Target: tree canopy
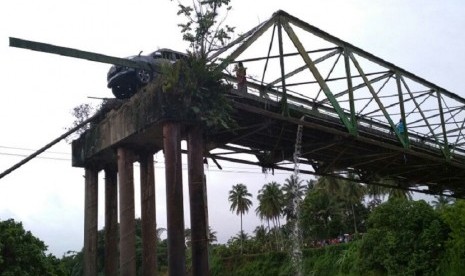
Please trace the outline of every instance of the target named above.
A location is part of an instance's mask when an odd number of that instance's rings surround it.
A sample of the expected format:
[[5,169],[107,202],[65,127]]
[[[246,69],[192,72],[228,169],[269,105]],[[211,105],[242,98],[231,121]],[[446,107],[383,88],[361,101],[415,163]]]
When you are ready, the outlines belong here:
[[47,247],[44,242],[34,236],[31,232],[24,229],[21,222],[15,222],[12,218],[4,221],[0,221],[0,275],[7,276],[12,276],[21,275],[25,276],[46,275],[65,275],[64,271],[59,264],[59,261],[51,254],[46,254]]

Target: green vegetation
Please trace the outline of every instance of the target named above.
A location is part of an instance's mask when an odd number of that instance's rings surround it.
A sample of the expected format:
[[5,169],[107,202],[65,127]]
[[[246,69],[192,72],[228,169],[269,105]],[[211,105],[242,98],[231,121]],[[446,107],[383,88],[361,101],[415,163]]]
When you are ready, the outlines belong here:
[[[354,176],[350,176],[354,181],[325,177],[319,178],[316,182],[308,181],[306,186],[299,185],[299,192],[303,198],[300,208],[300,224],[303,240],[303,275],[461,275],[465,267],[465,240],[462,235],[465,231],[465,202],[460,200],[455,202],[449,198],[438,196],[430,205],[423,200],[413,201],[408,191],[385,189],[375,189],[359,183]],[[257,197],[258,203],[255,214],[268,225],[257,226],[252,235],[241,232],[223,245],[216,245],[212,251],[211,270],[213,275],[291,275],[290,259],[289,220],[282,224],[287,217],[287,208],[286,193],[292,183],[297,181],[291,177],[282,185],[275,182],[264,184]],[[386,197],[390,198],[383,202]]]
[[234,125],[234,121],[230,115],[232,111],[231,105],[225,94],[233,87],[224,81],[222,72],[209,56],[211,52],[225,46],[234,31],[233,27],[223,24],[227,13],[231,9],[229,0],[190,0],[188,5],[181,3],[185,1],[178,1],[178,15],[184,16],[185,22],[178,24],[185,41],[189,42],[190,46],[187,57],[178,61],[174,64],[163,65],[161,77],[155,80],[155,85],[163,91],[165,115],[171,119],[189,121],[202,125],[205,131],[213,131],[217,129],[228,129]]
[[[302,269],[303,275],[462,275],[465,268],[465,200],[455,201],[438,196],[429,204],[422,200],[413,201],[404,196],[396,197],[389,189],[379,194],[379,198],[368,200],[367,194],[371,192],[366,186],[353,181],[321,178],[316,181],[307,181],[305,185],[297,179],[288,178],[283,185],[275,182],[266,183],[259,193],[256,214],[267,225],[258,225],[251,234],[241,231],[224,244],[210,244],[210,261],[211,275],[291,275],[293,270],[289,252],[291,245],[286,209],[289,186],[298,185],[299,195],[303,197],[300,209],[303,254]],[[82,252],[69,252],[60,259],[46,253],[46,245],[23,229],[22,225],[11,220],[0,222],[0,275],[82,275]],[[238,184],[233,186],[228,198],[233,212],[243,216],[252,206],[251,195],[244,184]],[[162,276],[167,273],[167,241],[159,238],[165,229],[157,229],[157,246],[158,270]],[[104,264],[104,229],[98,232],[98,271],[103,274]],[[141,261],[141,222],[136,219],[136,261],[139,274]],[[186,228],[186,268],[190,269],[190,230]],[[210,229],[210,242],[216,242],[216,233]],[[388,195],[392,196],[381,204],[380,198]]]
[[15,222],[12,218],[4,221],[0,221],[0,275],[4,276],[29,275],[67,275],[59,260],[50,254],[46,255],[47,246],[40,240],[32,235],[32,233],[24,230],[22,223]]

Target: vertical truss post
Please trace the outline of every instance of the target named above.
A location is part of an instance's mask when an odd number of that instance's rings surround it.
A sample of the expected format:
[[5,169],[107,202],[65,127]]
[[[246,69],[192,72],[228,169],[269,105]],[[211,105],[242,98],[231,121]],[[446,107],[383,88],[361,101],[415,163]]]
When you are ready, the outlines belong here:
[[344,48],[344,60],[347,79],[347,82],[349,97],[350,108],[351,120],[354,131],[357,131],[357,121],[355,113],[355,108],[354,93],[352,80],[350,66],[349,53],[347,48]]
[[444,114],[442,104],[442,100],[441,95],[439,91],[436,91],[438,101],[438,105],[440,114],[441,124],[443,134],[444,142],[444,146],[443,153],[447,161],[450,161],[450,150],[448,142],[446,129],[445,125]]
[[285,72],[283,52],[282,30],[282,27],[281,16],[278,18],[280,18],[278,22],[277,21],[278,29],[278,35],[279,47],[280,63],[281,75],[281,79],[283,94],[281,101],[282,113],[288,117],[289,113],[287,101],[287,95],[285,79]]
[[405,114],[405,110],[403,97],[403,93],[401,84],[400,80],[400,76],[399,72],[396,72],[395,74],[398,93],[400,110],[401,114],[402,121],[404,125],[404,129],[403,136],[404,141],[407,145],[408,148],[409,146],[409,139],[407,123]]
[[281,24],[287,33],[296,48],[320,86],[339,116],[340,119],[347,129],[350,134],[356,135],[356,131],[342,109],[323,78],[317,68],[315,64],[306,52],[302,44],[293,30],[289,24],[286,18],[281,17]]

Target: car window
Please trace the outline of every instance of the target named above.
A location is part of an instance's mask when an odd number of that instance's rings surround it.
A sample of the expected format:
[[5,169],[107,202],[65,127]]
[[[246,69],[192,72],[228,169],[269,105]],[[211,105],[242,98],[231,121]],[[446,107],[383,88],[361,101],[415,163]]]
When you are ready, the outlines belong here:
[[172,61],[176,61],[185,58],[185,55],[178,53],[166,50],[164,51],[158,51],[153,53],[152,56],[153,59],[157,59],[161,58],[170,60]]

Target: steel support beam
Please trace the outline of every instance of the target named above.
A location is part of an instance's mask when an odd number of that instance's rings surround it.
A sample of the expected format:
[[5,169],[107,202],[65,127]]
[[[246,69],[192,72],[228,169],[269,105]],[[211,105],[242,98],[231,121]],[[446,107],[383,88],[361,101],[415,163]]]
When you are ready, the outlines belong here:
[[152,154],[142,153],[140,156],[140,162],[141,202],[142,242],[142,275],[147,276],[151,276],[156,274],[157,261],[156,248],[156,204],[155,189],[154,166],[154,159]]
[[114,167],[109,167],[105,168],[105,234],[105,244],[104,267],[105,275],[117,275],[118,273],[118,221],[117,215],[118,211],[117,186],[117,170],[116,166]]
[[190,206],[191,228],[192,256],[192,276],[198,276],[209,275],[208,254],[208,235],[207,200],[204,179],[203,156],[203,150],[204,146],[201,128],[196,126],[189,130],[187,143],[188,149],[188,168],[189,186]]
[[97,235],[98,227],[97,229],[98,215],[98,170],[92,167],[86,167],[85,172],[85,201],[84,206],[85,210],[84,215],[84,276],[97,276]]
[[166,190],[167,212],[168,258],[168,274],[172,276],[182,275],[186,275],[185,262],[185,253],[184,224],[183,201],[182,171],[181,154],[181,127],[179,123],[175,122],[166,122],[163,126],[163,137],[165,160]]
[[120,147],[117,151],[118,159],[119,187],[120,209],[120,274],[127,276],[136,276],[136,261],[135,238],[135,215],[134,192],[133,165],[133,155],[131,151],[125,148]]

